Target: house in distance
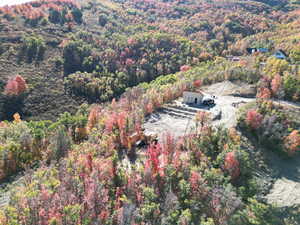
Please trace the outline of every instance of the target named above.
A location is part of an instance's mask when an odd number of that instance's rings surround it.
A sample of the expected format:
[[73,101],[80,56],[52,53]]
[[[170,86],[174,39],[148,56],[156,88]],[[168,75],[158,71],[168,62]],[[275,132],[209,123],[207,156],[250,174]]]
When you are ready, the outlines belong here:
[[265,48],[248,48],[246,49],[249,54],[252,54],[257,52],[258,53],[265,53],[269,52],[269,49]]
[[[269,49],[265,48],[247,48],[246,50],[249,54],[260,53],[265,53],[269,52]],[[288,57],[288,56],[283,50],[279,49],[280,50],[276,50],[272,56],[276,57],[278,59],[287,59]]]
[[287,54],[282,50],[278,50],[272,55],[274,56],[278,59],[286,59],[287,58]]

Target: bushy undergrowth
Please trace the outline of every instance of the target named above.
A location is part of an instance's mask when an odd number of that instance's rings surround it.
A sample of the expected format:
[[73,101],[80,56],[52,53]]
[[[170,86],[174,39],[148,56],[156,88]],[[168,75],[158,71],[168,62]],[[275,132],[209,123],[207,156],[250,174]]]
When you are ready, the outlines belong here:
[[[195,132],[177,141],[167,134],[161,144],[151,144],[147,149],[145,157],[140,155],[131,144],[130,140],[131,134],[142,132],[141,127],[144,116],[151,113],[163,104],[181,96],[183,90],[188,90],[190,81],[180,79],[172,84],[165,84],[161,77],[157,82],[162,83],[158,88],[155,82],[144,89],[137,87],[126,92],[118,102],[114,100],[106,107],[94,106],[90,111],[87,124],[66,114],[54,125],[49,125],[49,130],[55,128],[54,141],[49,140],[50,144],[45,152],[49,155],[53,155],[57,160],[59,157],[68,156],[49,167],[42,167],[26,178],[26,184],[13,194],[11,205],[5,208],[2,212],[1,220],[5,223],[80,224],[89,224],[93,223],[108,224],[136,223],[163,224],[177,223],[198,224],[206,223],[224,224],[237,210],[241,209],[248,198],[254,196],[256,188],[252,180],[248,150],[241,147],[241,139],[235,130],[217,129],[211,127],[205,119],[206,115],[197,115]],[[89,132],[88,141],[78,145],[70,146],[65,132],[61,130],[61,126],[76,131],[77,127],[83,127]],[[125,148],[128,156],[137,155],[137,161],[128,168],[125,166],[123,157],[119,158]],[[8,126],[23,126],[27,123],[19,121]],[[78,115],[84,115],[87,109],[83,108]],[[19,141],[19,135],[13,135]],[[59,150],[47,152],[53,148]]]
[[42,37],[36,36],[28,36],[23,38],[23,44],[20,50],[19,55],[19,60],[25,59],[26,61],[30,63],[34,61],[42,61],[43,59],[44,52],[46,51],[46,47],[45,42]]
[[253,134],[258,143],[264,146],[269,149],[279,153],[283,153],[289,156],[293,156],[300,151],[300,141],[299,126],[299,122],[296,118],[292,118],[284,107],[280,106],[279,103],[275,103],[269,100],[258,100],[257,103],[242,111],[239,120],[239,125],[242,130],[246,133]]
[[[246,191],[240,196],[236,191],[243,183],[251,178],[249,171],[249,162],[246,149],[240,149],[240,144],[238,136],[235,132],[228,132],[224,130],[215,130],[208,125],[204,125],[198,132],[176,141],[168,134],[162,144],[148,146],[145,162],[139,160],[129,169],[124,166],[122,160],[117,155],[119,131],[120,127],[97,140],[97,144],[92,141],[78,146],[69,153],[68,157],[60,161],[58,167],[42,168],[26,178],[27,185],[13,194],[12,205],[4,210],[1,218],[2,222],[10,224],[14,222],[25,224],[29,223],[62,224],[117,224],[130,223],[141,224],[145,223],[154,224],[179,224],[183,223],[192,224],[201,224],[209,221],[214,224],[223,224],[239,209],[243,207],[242,198],[246,199],[253,195]],[[209,157],[202,149],[207,146],[211,146],[215,153],[214,157]],[[225,157],[232,152],[234,158]]]
[[[186,64],[195,65],[201,61],[200,56],[201,50],[199,45],[194,44],[189,40],[171,35],[157,32],[151,32],[147,33],[142,33],[128,37],[123,36],[119,36],[117,41],[99,42],[105,45],[101,45],[95,40],[83,41],[71,40],[65,44],[63,53],[64,63],[64,70],[66,75],[65,83],[75,94],[83,96],[93,102],[99,100],[106,101],[118,96],[125,91],[126,88],[134,86],[142,82],[149,82],[160,76],[180,71],[180,67]],[[104,48],[101,53],[98,48]]]

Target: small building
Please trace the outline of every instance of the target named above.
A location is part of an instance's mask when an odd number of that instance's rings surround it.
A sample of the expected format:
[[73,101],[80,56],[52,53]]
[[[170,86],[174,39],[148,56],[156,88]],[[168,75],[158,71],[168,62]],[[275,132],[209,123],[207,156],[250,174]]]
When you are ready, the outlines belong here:
[[286,59],[288,57],[286,53],[282,50],[278,50],[272,55],[278,59]]
[[266,48],[248,48],[246,49],[249,54],[252,54],[257,52],[260,53],[267,53],[269,50]]
[[193,104],[198,105],[202,104],[202,100],[204,96],[204,94],[200,92],[190,92],[187,91],[183,92],[183,103],[188,104]]

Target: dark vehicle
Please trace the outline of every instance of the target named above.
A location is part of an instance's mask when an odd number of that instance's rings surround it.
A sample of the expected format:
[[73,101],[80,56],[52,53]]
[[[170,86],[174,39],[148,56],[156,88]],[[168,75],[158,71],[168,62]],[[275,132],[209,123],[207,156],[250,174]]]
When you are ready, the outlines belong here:
[[204,97],[202,101],[202,104],[206,106],[211,106],[215,105],[215,102],[213,98],[209,97]]

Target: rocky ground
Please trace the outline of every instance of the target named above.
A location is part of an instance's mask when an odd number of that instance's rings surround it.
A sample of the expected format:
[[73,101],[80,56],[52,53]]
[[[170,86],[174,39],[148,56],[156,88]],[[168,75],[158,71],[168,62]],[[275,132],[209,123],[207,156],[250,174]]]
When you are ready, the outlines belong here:
[[266,162],[268,166],[272,171],[273,175],[274,183],[269,193],[265,197],[268,203],[275,204],[280,207],[293,206],[300,205],[300,156],[291,159],[287,159],[283,158],[272,152],[269,152],[266,157]]

